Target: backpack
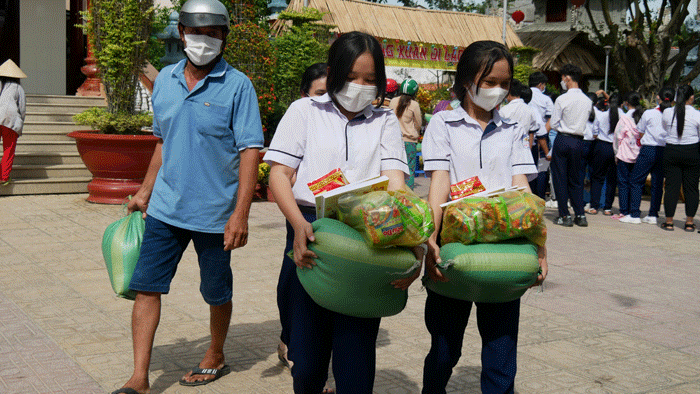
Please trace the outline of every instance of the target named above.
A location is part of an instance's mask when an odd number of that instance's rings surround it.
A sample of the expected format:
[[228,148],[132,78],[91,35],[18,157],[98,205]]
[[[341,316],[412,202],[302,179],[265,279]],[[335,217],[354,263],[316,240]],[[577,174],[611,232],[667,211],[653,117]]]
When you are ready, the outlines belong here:
[[621,116],[616,126],[614,134],[615,134],[614,142],[615,156],[617,159],[627,163],[635,163],[641,147],[640,134],[633,119],[627,116]]

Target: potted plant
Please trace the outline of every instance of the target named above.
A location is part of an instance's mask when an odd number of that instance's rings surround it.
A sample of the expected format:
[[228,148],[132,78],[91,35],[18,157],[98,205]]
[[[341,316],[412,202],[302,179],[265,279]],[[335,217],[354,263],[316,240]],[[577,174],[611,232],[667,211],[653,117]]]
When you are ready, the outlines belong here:
[[144,129],[152,125],[152,115],[136,110],[136,96],[140,74],[147,60],[147,44],[155,12],[152,0],[93,0],[91,9],[84,13],[85,22],[83,26],[94,48],[94,53],[107,100],[107,108],[92,108],[74,117],[76,123],[90,126],[92,130],[73,132],[67,135],[75,139],[80,156],[93,177],[88,186],[89,196],[87,200],[98,203],[121,204],[138,190],[145,176],[152,154],[159,139]]

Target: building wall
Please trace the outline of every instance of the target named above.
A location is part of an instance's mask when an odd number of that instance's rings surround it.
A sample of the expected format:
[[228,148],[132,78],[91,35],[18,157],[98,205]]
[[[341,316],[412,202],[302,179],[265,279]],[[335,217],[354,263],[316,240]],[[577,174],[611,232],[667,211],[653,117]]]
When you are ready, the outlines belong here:
[[65,0],[21,0],[20,5],[20,68],[29,76],[21,82],[24,89],[29,94],[43,94],[66,95],[66,5]]

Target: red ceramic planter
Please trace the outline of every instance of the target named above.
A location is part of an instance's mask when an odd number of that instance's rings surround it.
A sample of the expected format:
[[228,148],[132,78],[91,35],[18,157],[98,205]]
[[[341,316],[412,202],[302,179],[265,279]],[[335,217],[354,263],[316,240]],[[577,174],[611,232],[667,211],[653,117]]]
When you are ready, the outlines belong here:
[[92,180],[88,185],[89,194],[87,201],[96,203],[111,204],[121,204],[127,201],[127,197],[137,192],[146,174],[150,161],[159,138],[152,135],[118,135],[100,134],[96,131],[75,131],[67,134],[76,140],[77,148],[82,160],[93,176]]

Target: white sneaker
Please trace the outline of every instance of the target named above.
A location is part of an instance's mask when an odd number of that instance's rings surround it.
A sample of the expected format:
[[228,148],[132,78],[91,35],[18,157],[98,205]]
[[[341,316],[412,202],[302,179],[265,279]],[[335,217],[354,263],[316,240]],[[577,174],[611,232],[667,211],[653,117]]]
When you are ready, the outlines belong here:
[[646,216],[643,220],[642,218],[642,222],[645,223],[656,225],[657,223],[657,217],[651,216]]
[[624,223],[637,224],[641,224],[642,222],[640,218],[634,218],[629,215],[626,215],[619,219],[620,222]]

